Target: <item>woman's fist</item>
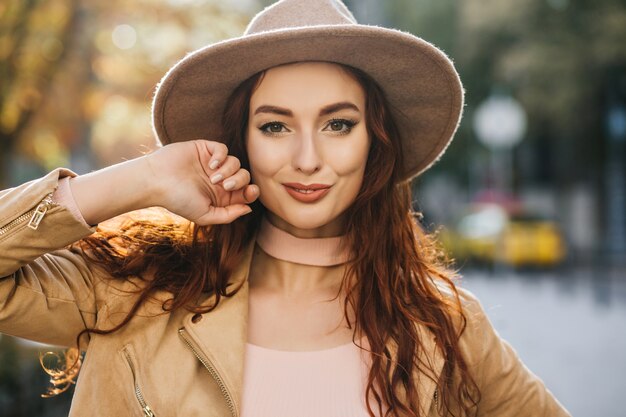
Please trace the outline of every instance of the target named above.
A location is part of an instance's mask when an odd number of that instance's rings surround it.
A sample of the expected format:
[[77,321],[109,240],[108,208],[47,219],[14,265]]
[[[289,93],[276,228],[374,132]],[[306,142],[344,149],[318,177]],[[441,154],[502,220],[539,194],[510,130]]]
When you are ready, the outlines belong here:
[[238,159],[228,154],[227,146],[219,142],[203,140],[195,140],[169,144],[146,156],[150,170],[151,179],[155,181],[157,192],[152,205],[158,205],[199,225],[205,225],[229,223],[251,211],[249,205],[259,197],[259,187],[250,183],[250,173],[241,167]]

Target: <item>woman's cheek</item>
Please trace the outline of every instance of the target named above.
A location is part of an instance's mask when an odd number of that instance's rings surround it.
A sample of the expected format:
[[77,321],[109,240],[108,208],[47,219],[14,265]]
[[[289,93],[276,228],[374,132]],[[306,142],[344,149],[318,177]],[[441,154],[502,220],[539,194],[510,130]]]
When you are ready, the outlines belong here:
[[280,153],[276,150],[274,145],[269,141],[253,137],[248,142],[247,151],[252,173],[256,173],[259,176],[271,176],[280,169]]
[[337,175],[344,176],[356,173],[364,170],[367,159],[369,146],[364,146],[360,143],[346,143],[345,146],[337,147],[328,150],[326,159],[328,164],[333,167],[333,169]]

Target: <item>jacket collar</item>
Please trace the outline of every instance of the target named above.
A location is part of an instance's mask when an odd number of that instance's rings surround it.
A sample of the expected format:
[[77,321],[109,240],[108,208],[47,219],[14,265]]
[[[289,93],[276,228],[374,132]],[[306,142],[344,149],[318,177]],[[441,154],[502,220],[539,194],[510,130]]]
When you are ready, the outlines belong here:
[[[247,338],[248,308],[248,275],[256,242],[254,238],[245,250],[244,259],[228,281],[235,286],[241,284],[241,288],[234,297],[223,298],[216,309],[206,314],[196,323],[192,322],[193,314],[188,314],[184,320],[184,327],[201,352],[209,361],[219,375],[233,401],[236,413],[238,417],[242,396],[244,361]],[[431,405],[436,386],[435,382],[438,378],[444,362],[442,355],[437,347],[432,333],[421,325],[417,325],[418,334],[424,346],[424,350],[420,352],[418,363],[426,363],[435,371],[430,375],[419,373],[412,379],[416,382],[420,400],[421,415],[426,415]],[[393,361],[397,359],[397,345],[390,343],[388,347]]]

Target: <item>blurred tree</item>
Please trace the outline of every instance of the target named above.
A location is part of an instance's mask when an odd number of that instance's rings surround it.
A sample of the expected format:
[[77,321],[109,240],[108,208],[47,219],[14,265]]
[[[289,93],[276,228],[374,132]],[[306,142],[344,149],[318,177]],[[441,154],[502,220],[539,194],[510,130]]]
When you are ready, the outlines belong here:
[[[0,184],[7,186],[7,169],[12,169],[11,182],[17,183],[60,165],[71,166],[80,173],[136,155],[155,144],[151,130],[149,102],[155,85],[168,68],[187,52],[216,41],[241,34],[250,16],[257,9],[255,0],[239,0],[227,3],[216,0],[34,0],[24,1],[12,0],[0,5],[0,53],[3,57],[0,69],[0,128],[2,132],[0,153],[5,160],[1,165]],[[39,166],[39,171],[25,170],[26,165]],[[9,157],[13,164],[5,163]],[[32,161],[27,164],[15,161]]]
[[392,0],[385,3],[385,11],[392,26],[415,34],[434,44],[453,58],[456,54],[458,36],[459,2],[455,0]]
[[626,9],[622,0],[505,0],[469,0],[461,3],[461,31],[463,35],[459,40],[458,57],[475,90],[467,99],[471,106],[487,95],[493,86],[509,89],[525,106],[529,114],[531,146],[554,149],[548,160],[549,171],[543,177],[530,179],[552,181],[554,185],[563,185],[599,176],[598,172],[605,161],[603,123],[606,112],[605,90],[610,72],[616,67],[624,68],[626,61]]
[[602,177],[600,172],[606,158],[603,122],[606,114],[606,90],[612,73],[626,69],[626,8],[623,0],[467,0],[462,2],[451,0],[390,0],[385,7],[393,25],[416,34],[442,48],[455,62],[467,91],[465,116],[455,143],[446,156],[428,175],[447,170],[462,176],[467,175],[468,155],[480,156],[485,150],[472,138],[471,119],[475,107],[495,89],[514,95],[528,111],[529,123],[528,139],[521,145],[533,150],[532,163],[524,173],[526,181],[559,185]]
[[0,3],[0,184],[3,184],[7,175],[8,159],[15,149],[21,134],[41,105],[44,97],[48,92],[53,75],[62,61],[75,19],[73,0],[11,0]]

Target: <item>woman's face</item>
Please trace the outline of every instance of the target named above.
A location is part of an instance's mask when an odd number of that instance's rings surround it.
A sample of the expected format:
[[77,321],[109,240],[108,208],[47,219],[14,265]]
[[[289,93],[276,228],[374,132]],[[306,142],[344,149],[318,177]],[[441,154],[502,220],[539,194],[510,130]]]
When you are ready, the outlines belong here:
[[343,233],[343,213],[353,202],[361,187],[370,144],[365,123],[365,92],[358,82],[338,65],[320,62],[307,62],[280,66],[268,69],[251,97],[246,143],[253,183],[260,187],[260,201],[268,209],[270,222],[299,237],[317,237],[334,236]]

